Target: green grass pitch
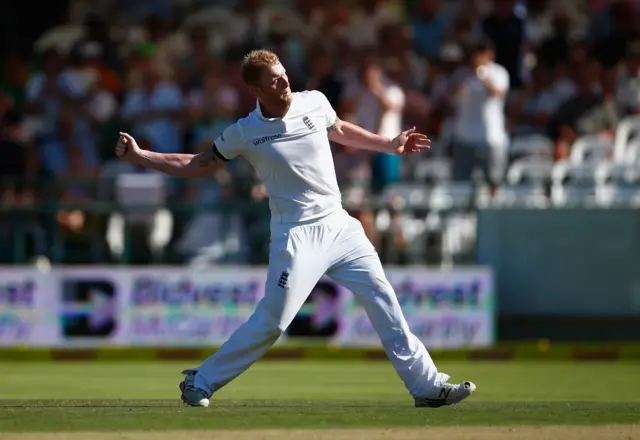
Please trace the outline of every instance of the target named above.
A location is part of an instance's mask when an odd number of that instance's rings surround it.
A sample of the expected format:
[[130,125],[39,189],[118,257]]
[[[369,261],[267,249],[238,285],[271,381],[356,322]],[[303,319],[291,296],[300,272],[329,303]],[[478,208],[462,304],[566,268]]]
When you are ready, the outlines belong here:
[[637,390],[640,377],[640,363],[606,362],[445,362],[437,364],[441,370],[451,375],[453,381],[473,380],[479,389],[468,401],[458,406],[435,409],[417,409],[388,361],[260,361],[217,394],[209,408],[191,408],[183,406],[179,398],[180,371],[197,363],[184,362],[122,363],[118,362],[22,363],[0,363],[0,432],[121,431],[154,430],[215,429],[418,427],[430,426],[565,425],[640,424],[640,394]]

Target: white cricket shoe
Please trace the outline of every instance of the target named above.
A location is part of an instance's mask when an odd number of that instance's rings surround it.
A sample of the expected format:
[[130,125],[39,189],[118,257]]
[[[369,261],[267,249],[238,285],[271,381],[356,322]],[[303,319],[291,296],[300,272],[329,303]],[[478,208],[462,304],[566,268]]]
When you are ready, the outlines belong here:
[[417,398],[415,400],[415,407],[424,407],[437,408],[442,406],[453,405],[459,403],[471,395],[476,389],[476,385],[471,382],[467,381],[460,384],[453,384],[445,383],[440,390],[438,396],[431,397]]
[[186,377],[179,385],[182,400],[186,405],[193,406],[208,407],[210,403],[208,394],[203,390],[195,387],[195,377],[197,370],[193,369],[183,370],[182,373]]

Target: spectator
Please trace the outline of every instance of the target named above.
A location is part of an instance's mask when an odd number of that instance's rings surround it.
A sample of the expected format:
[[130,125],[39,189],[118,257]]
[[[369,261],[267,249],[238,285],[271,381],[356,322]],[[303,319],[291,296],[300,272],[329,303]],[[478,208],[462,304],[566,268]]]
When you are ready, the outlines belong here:
[[0,163],[0,176],[2,176],[2,185],[0,189],[0,198],[3,204],[31,204],[33,200],[32,185],[36,176],[37,166],[35,151],[26,136],[21,117],[11,98],[4,94],[0,93],[0,149],[2,156]]
[[395,12],[382,0],[360,0],[357,7],[352,11],[348,24],[341,28],[340,35],[346,38],[352,47],[357,48],[372,48],[376,46],[378,33],[383,26],[387,24],[396,23],[399,18]]
[[202,80],[210,66],[210,60],[213,54],[210,45],[210,41],[206,27],[198,25],[192,28],[189,35],[190,43],[188,52],[181,61],[181,68],[178,73],[180,84],[183,90],[187,91],[193,88],[202,86]]
[[308,61],[308,71],[306,87],[307,90],[319,90],[325,95],[334,109],[340,109],[343,91],[343,84],[336,74],[331,53],[324,47],[320,45],[310,49],[307,59]]
[[[559,61],[554,68],[554,89],[562,103],[575,96],[577,92],[577,86],[575,78],[579,77],[581,72],[589,62],[589,49],[586,41],[576,41],[569,47],[569,57],[563,61]],[[599,87],[599,84],[594,83],[593,87]]]
[[0,92],[11,101],[11,105],[16,114],[20,116],[24,115],[24,109],[26,100],[25,89],[26,83],[28,76],[28,72],[24,63],[20,56],[16,54],[12,54],[6,57],[0,83]]
[[70,136],[70,128],[73,118],[67,106],[74,89],[78,87],[73,81],[73,76],[63,71],[64,60],[56,50],[50,49],[43,55],[42,69],[30,77],[26,90],[26,103],[25,110],[27,114],[27,118],[25,122],[36,142],[40,144],[40,153],[43,167],[46,172],[54,174],[62,172],[66,167],[66,160],[67,156],[64,143]]
[[[402,131],[402,115],[405,104],[405,94],[397,84],[392,82],[385,76],[379,63],[373,59],[367,59],[362,70],[362,85],[355,98],[355,115],[357,123],[364,128],[380,135],[392,138]],[[388,184],[396,181],[400,178],[401,168],[401,156],[379,153],[372,156],[372,189],[377,193]]]
[[[395,72],[399,76],[393,80],[401,85],[405,91],[410,90],[423,90],[427,77],[427,68],[426,63],[423,58],[414,53],[412,49],[412,42],[409,28],[401,24],[389,24],[382,27],[378,36],[377,50],[380,58],[386,63],[390,62],[396,66]],[[388,69],[385,69],[389,75]]]
[[151,16],[154,16],[166,20],[170,20],[172,9],[172,0],[138,0],[134,2],[122,2],[126,12],[126,15],[130,23],[137,23]]
[[75,43],[72,51],[80,51],[89,56],[88,50],[94,56],[99,59],[99,64],[110,70],[117,70],[119,67],[118,50],[116,45],[109,33],[109,26],[105,19],[95,16],[90,16],[85,20],[84,27],[84,36]]
[[271,15],[269,10],[264,4],[264,0],[238,0],[235,8],[236,16],[234,19],[233,33],[231,37],[231,43],[235,46],[246,46],[242,49],[247,49],[263,45],[267,40],[270,31]]
[[438,12],[439,8],[439,0],[421,0],[418,5],[418,10],[415,18],[412,22],[411,28],[413,35],[413,42],[416,53],[432,60],[438,57],[443,42],[444,30],[447,24]]
[[510,115],[514,126],[512,132],[515,135],[546,134],[546,129],[550,116],[555,112],[562,102],[561,96],[553,86],[554,78],[553,70],[548,66],[544,64],[539,64],[533,70],[531,74],[531,78],[519,100],[511,108]]
[[[77,148],[82,148],[81,158],[87,167],[96,168],[99,164],[99,131],[108,120],[115,114],[117,103],[114,96],[107,88],[109,78],[98,68],[100,61],[97,53],[93,52],[93,46],[89,43],[77,46],[71,55],[69,65],[63,73],[73,85],[68,94],[63,113],[68,119],[66,122],[69,132],[65,140]],[[58,165],[68,172],[69,165],[67,159]]]
[[455,180],[466,181],[470,180],[475,166],[480,167],[486,180],[495,186],[501,182],[504,171],[508,141],[505,118],[505,99],[510,83],[509,75],[506,69],[494,61],[495,54],[491,40],[485,39],[477,44],[470,53],[470,65],[452,91],[454,95],[456,112],[454,125],[453,152],[454,169],[453,176]]
[[617,95],[619,107],[623,116],[630,115],[636,115],[640,114],[640,39],[628,45],[628,51],[626,61],[621,73]]
[[[430,116],[428,121],[429,125],[427,132],[436,134],[438,136],[443,135],[442,130],[443,126],[449,121],[453,113],[452,97],[449,93],[461,70],[462,64],[464,57],[463,49],[455,42],[447,42],[442,47],[438,59],[432,64],[429,72],[430,77],[428,82],[430,86],[427,94],[430,100],[431,110]],[[447,135],[445,131],[444,135],[445,139]]]
[[549,34],[550,30],[549,18],[550,12],[553,14],[556,11],[551,12],[549,7],[550,0],[537,0],[535,1],[526,3],[526,14],[525,29],[526,39],[529,44],[529,49],[537,49],[540,45],[543,39]]
[[[597,61],[591,60],[579,73],[576,79],[577,87],[577,95],[562,104],[551,118],[549,124],[550,135],[556,140],[556,159],[563,159],[569,156],[571,145],[580,137],[590,135],[611,134],[610,130],[614,128],[618,120],[618,115],[613,97],[608,92],[606,100],[602,93],[601,72],[602,68]],[[596,89],[596,84],[601,86]]]
[[454,42],[464,47],[475,44],[482,37],[482,28],[481,24],[478,24],[477,16],[471,11],[464,9],[453,19],[453,26],[446,36],[446,40],[450,42]]
[[225,72],[217,69],[212,69],[204,76],[203,86],[191,91],[187,97],[186,102],[188,107],[190,124],[193,128],[192,137],[192,151],[202,151],[211,146],[213,142],[228,126],[232,124],[239,104],[238,92],[227,82]]
[[[83,155],[83,149],[75,146],[72,146],[67,149],[67,159],[68,167],[57,176],[57,180],[60,186],[61,191],[60,200],[63,204],[67,203],[72,204],[79,204],[91,200],[94,196],[94,192],[95,188],[91,185],[97,175],[97,168],[87,167]],[[70,231],[81,231],[85,225],[86,219],[86,213],[78,208],[67,209],[63,208],[57,212],[57,218],[60,226]]]
[[125,94],[122,115],[126,123],[145,131],[150,137],[157,151],[166,153],[183,151],[181,127],[183,106],[183,99],[179,86],[165,76],[153,57],[143,56],[140,61],[141,84],[134,87]]
[[495,0],[495,10],[483,23],[483,31],[492,41],[495,48],[495,56],[496,62],[507,70],[510,80],[510,87],[518,89],[524,85],[523,69],[524,51],[526,42],[525,19],[521,12],[521,8],[516,8],[516,0]]
[[542,63],[548,66],[553,67],[557,66],[560,62],[568,59],[570,54],[571,42],[571,31],[572,23],[571,18],[567,11],[559,9],[555,11],[552,19],[553,27],[553,35],[542,42],[537,52],[538,63]]
[[296,0],[296,11],[297,13],[294,19],[297,31],[303,37],[305,42],[312,45],[316,39],[322,37],[322,29],[326,20],[326,10],[323,6],[323,0]]
[[91,43],[78,45],[78,50],[84,58],[84,67],[78,74],[88,76],[91,80],[84,94],[78,95],[76,111],[80,113],[87,125],[87,134],[77,133],[76,135],[91,137],[95,146],[100,154],[100,160],[106,154],[112,154],[112,142],[119,132],[119,104],[117,99],[122,89],[122,84],[115,71],[102,64],[102,58],[99,50],[95,52],[96,47]]
[[640,21],[640,4],[635,0],[620,0],[615,2],[610,3],[606,11],[606,16],[608,20],[608,26],[603,27],[603,34],[601,38],[591,40],[591,45],[596,58],[605,69],[614,68],[624,57],[627,51],[627,46],[640,37],[640,26],[637,25]]
[[[0,186],[0,202],[5,206],[34,206],[34,187],[37,168],[36,153],[25,132],[20,114],[11,98],[0,92],[0,150],[2,157],[0,164],[0,175],[2,179]],[[7,263],[24,263],[27,257],[35,253],[41,255],[46,251],[46,243],[42,226],[37,214],[19,212],[9,216],[5,214],[0,221],[0,261]],[[25,255],[10,255],[16,248],[17,240],[33,245],[23,248]]]

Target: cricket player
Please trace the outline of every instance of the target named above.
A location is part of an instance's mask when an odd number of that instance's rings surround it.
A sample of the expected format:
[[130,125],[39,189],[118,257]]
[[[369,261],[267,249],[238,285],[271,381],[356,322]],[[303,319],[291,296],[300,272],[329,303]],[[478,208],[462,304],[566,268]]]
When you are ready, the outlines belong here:
[[477,388],[472,382],[450,384],[448,375],[438,371],[425,346],[410,330],[393,289],[386,277],[376,250],[366,236],[361,224],[343,209],[329,141],[364,150],[400,154],[416,154],[429,148],[429,138],[410,129],[391,139],[377,135],[339,119],[325,96],[319,91],[292,92],[286,71],[275,54],[266,50],[256,50],[245,56],[242,67],[243,80],[258,99],[255,110],[226,129],[209,150],[198,154],[163,154],[140,149],[132,136],[123,132],[115,148],[118,158],[177,177],[196,178],[207,176],[237,156],[243,156],[256,168],[267,189],[271,214],[270,260],[264,296],[247,322],[237,329],[215,354],[206,359],[200,367],[183,371],[185,378],[180,384],[181,398],[187,405],[207,407],[213,394],[246,370],[274,344],[288,327],[320,278],[326,274],[355,294],[362,305],[381,340],[383,348],[418,407],[438,407],[457,403],[470,396]]

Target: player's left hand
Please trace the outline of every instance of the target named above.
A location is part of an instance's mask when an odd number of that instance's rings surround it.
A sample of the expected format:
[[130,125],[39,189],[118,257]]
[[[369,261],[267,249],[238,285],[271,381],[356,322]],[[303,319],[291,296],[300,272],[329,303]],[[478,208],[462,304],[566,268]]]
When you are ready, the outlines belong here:
[[423,151],[430,149],[430,140],[426,135],[419,133],[415,133],[416,128],[412,126],[412,128],[401,133],[392,141],[396,154],[417,154]]

